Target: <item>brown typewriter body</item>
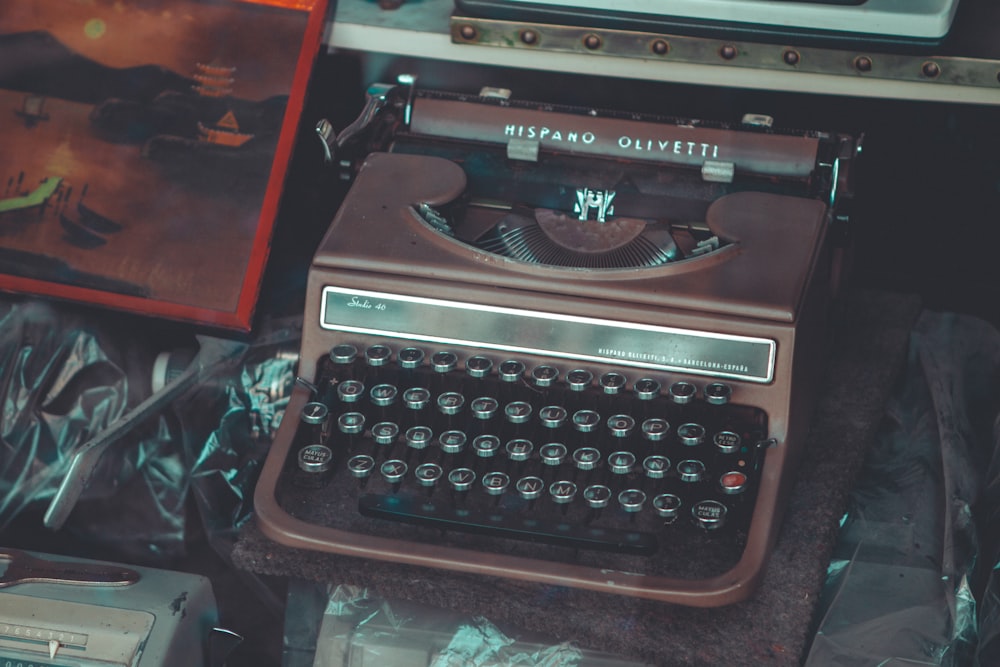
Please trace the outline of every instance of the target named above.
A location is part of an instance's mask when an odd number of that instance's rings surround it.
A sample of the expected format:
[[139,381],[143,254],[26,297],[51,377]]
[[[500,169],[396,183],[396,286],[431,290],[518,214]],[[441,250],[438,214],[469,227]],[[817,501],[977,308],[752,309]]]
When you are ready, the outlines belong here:
[[[255,500],[258,523],[268,537],[290,546],[364,558],[570,587],[696,606],[719,606],[751,595],[776,538],[808,427],[824,359],[835,261],[828,230],[832,214],[827,191],[816,196],[724,187],[722,195],[704,202],[704,225],[722,243],[712,251],[655,265],[584,269],[525,261],[479,249],[429,224],[422,210],[444,210],[469,195],[468,163],[409,150],[369,154],[316,254],[309,277],[302,344],[297,384],[258,485]],[[612,517],[660,542],[654,554],[591,553],[577,545],[534,546],[534,542],[395,522],[377,517],[343,518],[356,510],[356,497],[380,488],[390,504],[397,494],[461,504],[484,490],[475,483],[458,502],[444,480],[431,493],[408,477],[392,486],[373,473],[371,482],[335,469],[321,488],[298,488],[295,459],[304,442],[296,430],[303,407],[345,379],[320,368],[335,345],[347,343],[361,350],[383,344],[395,351],[412,346],[455,353],[458,374],[471,356],[521,360],[527,370],[517,384],[532,396],[530,369],[541,366],[559,369],[561,382],[572,369],[585,369],[596,379],[610,372],[626,376],[625,394],[649,378],[665,389],[677,382],[695,386],[699,411],[714,410],[700,396],[709,384],[726,386],[729,404],[751,406],[767,426],[739,459],[753,478],[742,509],[745,525],[731,527],[730,534],[696,525],[686,507],[665,521],[650,503],[660,481],[644,478],[639,462],[623,484],[643,490],[646,501],[638,511],[611,506],[599,511],[596,526]],[[556,522],[589,521],[596,512],[579,508],[582,498],[555,505],[547,495],[525,504],[512,490],[518,464],[489,464],[509,474],[512,487],[483,506],[528,517],[537,509]],[[769,140],[795,146],[793,153],[815,153],[818,139],[733,130],[710,130],[700,146],[744,142],[749,159],[782,160],[766,154]],[[371,452],[377,466],[392,453],[381,456],[367,431],[352,438],[338,433],[326,437],[338,468],[355,452]],[[507,137],[530,124],[500,104],[475,111],[476,123],[493,113]],[[425,105],[445,125],[477,101],[461,99],[455,112],[439,99]],[[535,462],[546,482],[574,479],[584,486],[579,469],[552,472]],[[816,179],[815,165],[799,159],[791,179],[800,184]],[[620,148],[637,129],[627,123],[610,134]],[[655,409],[674,410],[671,400],[660,395]],[[639,442],[638,462],[657,443]],[[690,165],[656,165],[656,170],[691,169]],[[414,107],[414,129],[419,125],[420,99]],[[593,128],[593,118],[582,117],[583,127]],[[733,552],[714,561],[706,554]],[[470,469],[483,461],[464,458]],[[332,419],[344,408],[330,405]]]

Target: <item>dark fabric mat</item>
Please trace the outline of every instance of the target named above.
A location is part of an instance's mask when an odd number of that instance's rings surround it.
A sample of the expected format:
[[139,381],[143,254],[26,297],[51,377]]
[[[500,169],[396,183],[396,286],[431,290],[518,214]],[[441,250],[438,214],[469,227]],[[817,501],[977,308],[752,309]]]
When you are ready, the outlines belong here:
[[252,524],[243,532],[233,554],[235,565],[257,573],[364,586],[380,597],[420,602],[486,617],[516,636],[510,628],[527,627],[552,637],[553,641],[572,641],[581,647],[606,651],[661,665],[799,665],[811,635],[816,599],[821,589],[847,496],[883,414],[883,408],[906,353],[909,332],[921,307],[918,298],[878,292],[861,292],[848,299],[797,483],[791,495],[791,506],[759,592],[749,601],[719,609],[694,609],[636,599],[508,580],[451,573],[286,548],[269,540]]

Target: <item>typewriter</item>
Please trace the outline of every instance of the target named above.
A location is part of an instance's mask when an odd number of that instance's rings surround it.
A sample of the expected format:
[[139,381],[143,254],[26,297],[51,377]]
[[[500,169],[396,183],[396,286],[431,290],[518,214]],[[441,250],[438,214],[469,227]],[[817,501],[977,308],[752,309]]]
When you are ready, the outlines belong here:
[[549,23],[641,30],[654,30],[706,36],[722,36],[750,39],[778,39],[839,45],[871,43],[886,46],[926,47],[940,44],[949,32],[958,7],[958,0],[773,0],[622,0],[613,4],[602,0],[455,0],[456,8],[462,15],[507,20],[534,20]]
[[841,133],[777,131],[768,116],[749,116],[731,125],[515,101],[503,90],[463,96],[406,86],[375,87],[363,119],[389,118],[371,134],[383,149],[367,154],[313,261],[308,281],[298,380],[258,483],[255,500],[258,523],[268,537],[285,545],[357,557],[701,606],[727,605],[751,595],[777,534],[815,401],[838,274],[837,207],[848,195],[850,165],[861,142]]

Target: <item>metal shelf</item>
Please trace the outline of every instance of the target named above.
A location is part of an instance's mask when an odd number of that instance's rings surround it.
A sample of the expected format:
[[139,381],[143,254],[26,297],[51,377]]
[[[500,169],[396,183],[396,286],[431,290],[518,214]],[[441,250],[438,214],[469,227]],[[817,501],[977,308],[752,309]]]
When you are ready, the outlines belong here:
[[326,39],[329,48],[485,65],[664,82],[816,94],[990,105],[1000,105],[1000,4],[990,0],[963,0],[950,42],[931,54],[908,54],[761,43],[621,30],[612,30],[454,17],[452,0],[410,0],[393,10],[380,9],[372,0],[339,0]]

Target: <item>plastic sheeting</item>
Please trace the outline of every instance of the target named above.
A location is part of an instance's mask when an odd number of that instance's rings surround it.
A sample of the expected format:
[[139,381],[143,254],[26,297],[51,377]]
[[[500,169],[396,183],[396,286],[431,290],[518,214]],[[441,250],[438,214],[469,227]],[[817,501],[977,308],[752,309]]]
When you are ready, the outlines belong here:
[[[997,563],[996,539],[990,550],[980,550],[980,535],[996,534],[998,490],[998,440],[993,428],[1000,406],[1000,334],[988,323],[969,317],[925,311],[913,331],[906,370],[888,404],[884,424],[852,496],[828,575],[819,627],[806,663],[811,666],[852,665],[939,665],[949,667],[1000,664],[997,658],[981,659],[987,652],[996,657],[996,643],[1000,583],[991,576],[984,594],[977,574],[981,561]],[[983,601],[977,615],[976,593]],[[983,492],[993,488],[992,500]]]

